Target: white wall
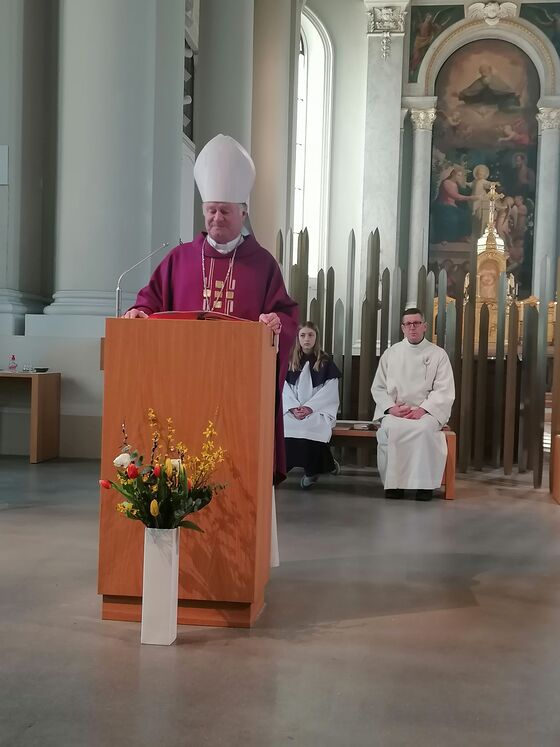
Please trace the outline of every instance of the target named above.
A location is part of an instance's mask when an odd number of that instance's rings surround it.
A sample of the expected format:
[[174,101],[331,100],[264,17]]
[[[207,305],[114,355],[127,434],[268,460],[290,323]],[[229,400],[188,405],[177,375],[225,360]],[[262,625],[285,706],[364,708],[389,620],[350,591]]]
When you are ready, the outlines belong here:
[[363,0],[308,0],[307,5],[323,23],[333,42],[333,111],[331,157],[330,216],[327,264],[334,266],[336,277],[336,296],[344,299],[346,286],[346,269],[348,238],[351,228],[356,232],[357,255],[361,244],[364,136],[367,59],[367,18]]

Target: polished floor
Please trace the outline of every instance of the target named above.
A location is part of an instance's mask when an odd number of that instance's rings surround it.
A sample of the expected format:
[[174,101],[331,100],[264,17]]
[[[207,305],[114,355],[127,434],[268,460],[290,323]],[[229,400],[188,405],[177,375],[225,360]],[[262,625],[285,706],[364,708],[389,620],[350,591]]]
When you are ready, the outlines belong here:
[[330,477],[308,492],[302,492],[295,474],[277,494],[282,565],[271,574],[266,610],[253,631],[181,627],[178,642],[169,648],[139,645],[139,625],[100,621],[96,592],[98,463],[63,461],[30,466],[22,459],[0,457],[0,746],[5,747],[236,746],[363,747],[558,747],[560,743],[560,510],[544,491],[532,491],[528,477],[509,479],[494,473],[459,482],[456,502],[385,501],[376,478],[346,470],[340,477]]

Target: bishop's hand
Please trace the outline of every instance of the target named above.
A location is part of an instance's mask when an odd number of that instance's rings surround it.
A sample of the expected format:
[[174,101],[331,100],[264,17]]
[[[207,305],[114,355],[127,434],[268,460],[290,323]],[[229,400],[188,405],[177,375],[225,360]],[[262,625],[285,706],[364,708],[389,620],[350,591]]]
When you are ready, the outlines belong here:
[[133,308],[126,312],[122,317],[123,318],[147,318],[149,314],[147,314],[141,310]]
[[275,312],[267,314],[261,314],[259,317],[259,321],[265,324],[269,329],[276,334],[280,334],[282,327],[281,321],[278,315]]

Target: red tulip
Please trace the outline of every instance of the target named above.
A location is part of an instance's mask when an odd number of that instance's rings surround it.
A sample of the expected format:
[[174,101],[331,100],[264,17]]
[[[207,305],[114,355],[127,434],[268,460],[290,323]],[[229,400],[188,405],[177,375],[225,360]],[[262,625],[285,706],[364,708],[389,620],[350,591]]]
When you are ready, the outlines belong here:
[[153,469],[153,475],[157,478],[159,477],[161,472],[161,468],[159,464],[156,464]]
[[192,486],[193,484],[191,479],[187,479],[187,485],[188,491],[190,491],[192,490]]
[[102,488],[106,489],[110,489],[111,488],[111,484],[108,480],[102,479],[100,481],[99,479],[99,484]]
[[138,469],[134,463],[131,463],[127,468],[126,472],[129,479],[133,479],[137,478],[139,474],[139,470]]

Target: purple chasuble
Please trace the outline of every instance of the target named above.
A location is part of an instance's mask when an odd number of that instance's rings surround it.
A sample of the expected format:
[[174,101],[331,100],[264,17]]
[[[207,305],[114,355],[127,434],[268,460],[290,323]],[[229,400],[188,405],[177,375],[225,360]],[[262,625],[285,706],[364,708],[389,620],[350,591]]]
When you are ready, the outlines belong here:
[[[134,307],[148,314],[165,311],[195,311],[206,309],[258,322],[260,314],[275,312],[281,320],[282,328],[280,336],[277,372],[275,461],[274,485],[280,483],[286,477],[286,465],[283,429],[282,390],[288,368],[289,356],[295,339],[299,316],[297,304],[287,293],[279,266],[275,258],[249,234],[238,246],[232,268],[231,263],[233,251],[226,255],[221,254],[206,241],[206,234],[200,233],[192,242],[179,245],[170,251],[154,271],[148,284],[139,292]],[[207,305],[204,304],[204,289],[201,254],[203,248],[207,295]],[[226,281],[225,287],[220,286]]]

